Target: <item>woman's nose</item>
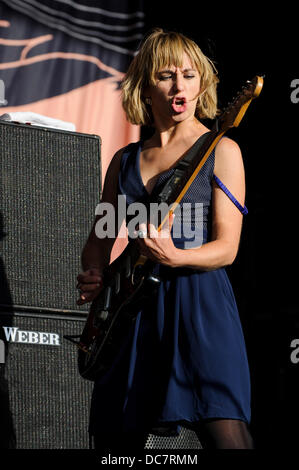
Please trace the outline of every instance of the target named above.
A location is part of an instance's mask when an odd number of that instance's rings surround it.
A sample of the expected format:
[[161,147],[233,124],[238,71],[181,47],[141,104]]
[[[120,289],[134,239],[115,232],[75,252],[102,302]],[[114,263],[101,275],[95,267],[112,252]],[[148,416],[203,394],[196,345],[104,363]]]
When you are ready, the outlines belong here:
[[175,76],[174,85],[177,90],[178,91],[182,91],[184,88],[184,79],[182,74],[178,73]]

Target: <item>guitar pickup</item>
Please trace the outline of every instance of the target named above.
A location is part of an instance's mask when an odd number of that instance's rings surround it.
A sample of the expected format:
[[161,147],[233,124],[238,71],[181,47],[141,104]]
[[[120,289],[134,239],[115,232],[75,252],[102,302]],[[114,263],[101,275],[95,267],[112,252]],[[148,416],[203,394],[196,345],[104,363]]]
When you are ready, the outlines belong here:
[[116,272],[114,279],[115,284],[114,286],[115,294],[118,294],[120,290],[120,283],[121,279],[120,274],[119,272]]
[[111,302],[111,298],[112,290],[111,286],[109,286],[105,289],[104,300],[103,311],[108,311],[110,307]]

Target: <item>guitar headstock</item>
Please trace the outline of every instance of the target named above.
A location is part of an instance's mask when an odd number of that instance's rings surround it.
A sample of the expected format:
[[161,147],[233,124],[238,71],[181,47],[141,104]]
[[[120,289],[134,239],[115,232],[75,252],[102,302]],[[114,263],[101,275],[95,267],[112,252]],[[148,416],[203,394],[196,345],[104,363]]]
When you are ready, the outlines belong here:
[[222,114],[218,117],[218,122],[220,129],[224,132],[229,128],[233,127],[237,127],[242,119],[249,105],[253,99],[259,96],[263,87],[263,77],[259,76],[255,76],[252,80],[246,82],[242,89],[236,96],[232,102],[223,110]]

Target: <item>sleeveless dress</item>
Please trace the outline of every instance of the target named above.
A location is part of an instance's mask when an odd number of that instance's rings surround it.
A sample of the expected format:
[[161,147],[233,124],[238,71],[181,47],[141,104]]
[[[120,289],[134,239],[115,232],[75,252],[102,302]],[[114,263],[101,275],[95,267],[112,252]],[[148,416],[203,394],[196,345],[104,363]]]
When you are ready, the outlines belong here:
[[[166,429],[172,434],[178,434],[180,424],[188,425],[209,418],[228,418],[250,422],[250,378],[244,337],[232,288],[224,268],[209,271],[187,268],[172,268],[157,264],[155,269],[161,280],[158,292],[138,314],[134,327],[114,365],[104,377],[95,381],[91,403],[89,431],[92,435],[101,432],[153,432]],[[189,208],[188,221],[195,230],[197,226],[195,203],[201,203],[200,224],[203,229],[199,237],[195,235],[197,245],[200,237],[203,244],[209,240],[211,229],[211,197],[215,155],[213,150],[181,201]],[[125,195],[127,205],[137,201],[147,204],[149,195],[143,184],[140,173],[140,154],[143,142],[139,141],[126,147],[122,157],[119,178],[119,195]],[[170,169],[159,175],[152,193],[159,192],[174,170]],[[173,237],[174,244],[181,249],[188,248],[190,240],[183,235],[179,237]],[[184,213],[179,222],[185,224]]]

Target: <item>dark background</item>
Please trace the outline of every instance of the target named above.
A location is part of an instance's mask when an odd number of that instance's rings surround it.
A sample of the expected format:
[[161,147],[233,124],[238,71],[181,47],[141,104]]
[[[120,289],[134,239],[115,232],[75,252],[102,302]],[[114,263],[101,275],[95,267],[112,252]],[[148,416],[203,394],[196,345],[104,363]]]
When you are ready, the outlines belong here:
[[298,257],[296,226],[297,186],[296,182],[297,128],[299,106],[291,102],[291,81],[298,77],[296,62],[296,14],[292,6],[277,4],[259,10],[258,4],[244,3],[220,9],[217,2],[203,7],[201,2],[146,2],[146,30],[156,27],[179,31],[192,38],[214,62],[218,70],[220,81],[218,91],[220,109],[228,104],[246,81],[257,75],[265,75],[263,90],[258,99],[252,102],[239,127],[230,130],[227,135],[238,142],[243,153],[247,187],[246,204],[250,212],[244,219],[242,238],[237,259],[228,271],[236,296],[245,335],[252,378],[252,421],[251,428],[258,449],[276,446],[291,447],[298,441],[298,386],[299,364],[293,364],[290,360],[290,340],[299,337],[296,270]]

